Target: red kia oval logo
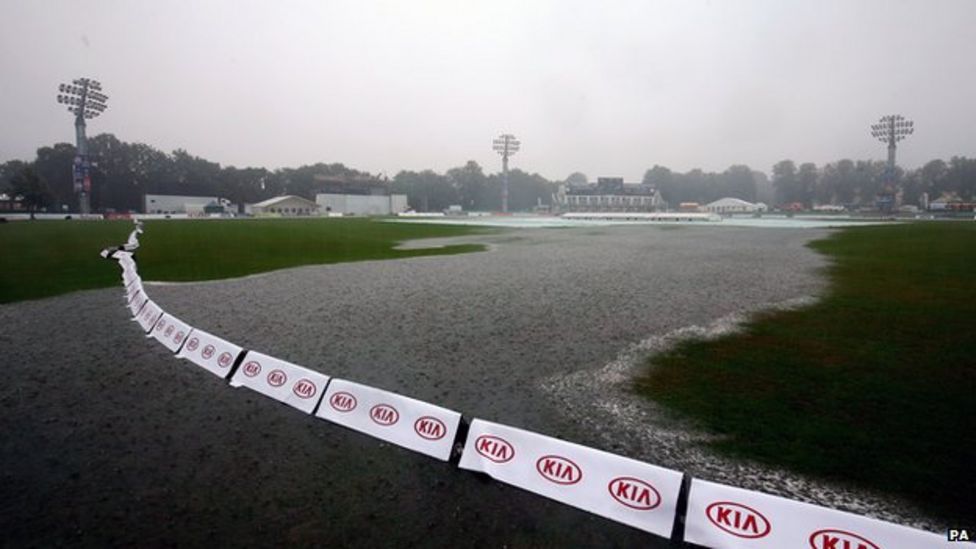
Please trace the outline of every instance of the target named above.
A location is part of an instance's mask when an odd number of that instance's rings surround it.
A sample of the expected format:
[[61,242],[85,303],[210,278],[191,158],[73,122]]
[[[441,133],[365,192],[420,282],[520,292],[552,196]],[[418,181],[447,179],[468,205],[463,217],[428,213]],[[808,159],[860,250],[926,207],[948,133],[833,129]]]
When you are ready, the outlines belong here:
[[218,365],[223,368],[228,367],[231,363],[232,359],[232,355],[228,352],[223,352],[218,358]]
[[300,398],[305,399],[313,397],[317,392],[317,386],[312,381],[305,378],[303,378],[296,382],[292,389],[294,394]]
[[631,477],[619,477],[612,480],[608,485],[608,489],[610,494],[615,500],[624,505],[633,509],[642,510],[651,510],[661,504],[661,498],[659,492],[650,484],[642,480]]
[[206,345],[201,352],[201,356],[205,359],[208,360],[214,355],[215,349],[213,345]]
[[505,463],[512,460],[515,454],[514,447],[507,441],[499,437],[491,435],[481,435],[476,439],[475,446],[475,450],[484,457],[496,463]]
[[187,345],[187,349],[192,352],[196,350],[199,346],[199,342],[198,338],[194,337],[188,341]]
[[165,334],[163,334],[167,337],[171,336],[171,335],[175,329],[175,325],[171,324],[166,328]]
[[351,394],[347,392],[341,391],[333,394],[329,401],[331,407],[338,411],[343,413],[351,411],[357,407],[357,399]]
[[254,377],[258,375],[262,369],[260,364],[255,361],[250,361],[244,365],[243,371],[246,376],[250,377]]
[[276,369],[268,373],[266,380],[267,379],[268,384],[274,387],[279,387],[283,385],[287,380],[287,376],[282,370]]
[[174,341],[178,344],[182,341],[185,335],[183,331],[179,331],[174,338]]
[[771,532],[771,524],[762,514],[750,507],[738,503],[723,501],[713,503],[706,508],[706,515],[713,524],[722,530],[737,537],[752,539],[764,537]]
[[878,545],[856,534],[836,529],[825,529],[814,532],[809,539],[811,549],[880,549]]
[[560,456],[550,455],[541,457],[537,461],[536,468],[540,475],[546,479],[557,484],[566,485],[576,484],[582,479],[582,471],[575,463],[568,459]]
[[415,421],[414,428],[416,433],[422,438],[433,441],[442,439],[447,434],[447,429],[444,423],[439,419],[429,416],[424,416]]
[[399,418],[399,414],[396,409],[389,405],[383,404],[379,404],[370,409],[370,418],[376,423],[382,426],[389,426],[395,424]]

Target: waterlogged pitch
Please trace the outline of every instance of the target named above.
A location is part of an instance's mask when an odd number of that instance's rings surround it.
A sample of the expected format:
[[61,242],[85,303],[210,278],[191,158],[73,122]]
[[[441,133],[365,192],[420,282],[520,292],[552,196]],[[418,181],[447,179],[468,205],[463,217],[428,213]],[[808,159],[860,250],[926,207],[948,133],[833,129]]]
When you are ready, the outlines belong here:
[[724,437],[712,445],[726,452],[907,497],[927,509],[936,510],[949,519],[966,519],[976,506],[976,441],[958,434],[971,431],[976,411],[976,366],[976,288],[971,279],[976,267],[976,222],[931,222],[848,229],[811,244],[834,261],[829,271],[830,288],[819,302],[803,310],[766,314],[748,325],[744,333],[708,342],[689,342],[651,360],[653,364],[637,388],[657,401],[689,415]]
[[[406,240],[465,235],[480,230],[476,228],[429,225],[407,225],[376,222],[366,219],[257,219],[148,221],[139,256],[140,271],[147,280],[162,281],[208,280],[242,276],[302,265],[454,254],[483,250],[479,245],[461,245],[430,249],[399,250],[396,245]],[[57,295],[76,290],[109,287],[116,283],[115,275],[98,255],[99,249],[123,243],[132,226],[130,221],[20,221],[0,225],[0,256],[8,259],[0,273],[0,303]]]

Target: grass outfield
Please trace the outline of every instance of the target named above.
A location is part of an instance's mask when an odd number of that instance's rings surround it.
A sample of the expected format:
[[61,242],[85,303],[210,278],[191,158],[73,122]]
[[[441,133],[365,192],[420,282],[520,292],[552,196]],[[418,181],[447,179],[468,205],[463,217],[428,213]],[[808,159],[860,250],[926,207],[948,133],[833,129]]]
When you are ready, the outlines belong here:
[[707,429],[725,436],[713,445],[721,451],[815,475],[903,496],[948,520],[971,520],[976,514],[976,242],[976,222],[933,222],[845,229],[810,245],[831,259],[829,292],[820,303],[802,310],[766,314],[749,323],[744,332],[709,342],[688,342],[650,359],[650,369],[636,384],[637,391],[694,419]]
[[[459,226],[384,223],[365,219],[250,219],[246,220],[207,220],[147,221],[138,254],[140,273],[147,280],[186,281],[228,278],[301,265],[453,254],[484,250],[483,246],[474,244],[417,250],[394,250],[394,246],[405,240],[470,234],[485,230]],[[132,221],[21,221],[0,225],[0,257],[4,258],[0,276],[0,303],[52,296],[78,290],[107,287],[119,284],[117,271],[97,255],[102,248],[123,243],[133,228]]]

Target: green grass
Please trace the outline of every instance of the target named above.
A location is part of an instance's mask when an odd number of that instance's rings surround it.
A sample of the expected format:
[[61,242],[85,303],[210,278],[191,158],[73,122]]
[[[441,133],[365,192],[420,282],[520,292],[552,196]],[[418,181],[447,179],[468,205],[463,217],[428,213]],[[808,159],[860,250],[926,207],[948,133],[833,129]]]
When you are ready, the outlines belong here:
[[948,222],[850,228],[811,245],[831,259],[829,292],[820,303],[801,310],[766,314],[749,322],[744,332],[709,342],[687,342],[651,359],[646,375],[636,382],[637,391],[691,418],[707,429],[724,436],[712,445],[718,450],[805,473],[903,496],[947,520],[976,517],[976,245],[976,223]]
[[[410,239],[457,236],[483,231],[475,228],[441,225],[385,223],[364,219],[257,219],[253,220],[191,220],[146,222],[137,256],[141,275],[148,280],[181,281],[206,280],[240,276],[302,265],[463,253],[484,250],[483,246],[475,244],[416,250],[394,250],[398,243]],[[119,284],[118,269],[99,257],[98,252],[105,247],[122,244],[134,226],[130,221],[81,222],[77,221],[24,221],[0,224],[0,255],[4,260],[0,275],[0,303],[52,296],[78,290],[108,287]]]

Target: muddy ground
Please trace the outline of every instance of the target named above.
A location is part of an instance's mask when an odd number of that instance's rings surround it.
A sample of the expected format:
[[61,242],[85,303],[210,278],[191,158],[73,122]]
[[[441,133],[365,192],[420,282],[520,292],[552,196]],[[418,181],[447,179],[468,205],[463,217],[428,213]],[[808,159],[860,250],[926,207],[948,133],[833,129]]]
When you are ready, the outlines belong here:
[[[668,546],[659,538],[477,476],[306,415],[245,389],[235,389],[143,336],[121,300],[121,287],[0,306],[0,333],[6,382],[0,389],[0,486],[0,531],[7,546],[91,545],[252,545],[564,547]],[[688,444],[675,444],[653,406],[632,402],[622,381],[645,343],[692,326],[707,327],[738,313],[814,295],[823,290],[822,259],[803,244],[826,233],[820,230],[639,227],[521,230],[475,239],[491,243],[491,251],[466,255],[297,268],[236,280],[146,287],[160,306],[191,324],[244,346],[326,373],[422,399],[478,417],[544,433],[720,481],[782,493],[809,492],[809,485],[792,486],[789,478],[757,468],[725,471],[725,462]],[[886,517],[884,502],[826,486],[806,499],[864,511]],[[602,403],[616,398],[658,419],[642,427],[630,416],[588,410],[596,394]],[[653,443],[658,428],[670,437],[668,445]],[[600,382],[608,367],[624,375]]]

